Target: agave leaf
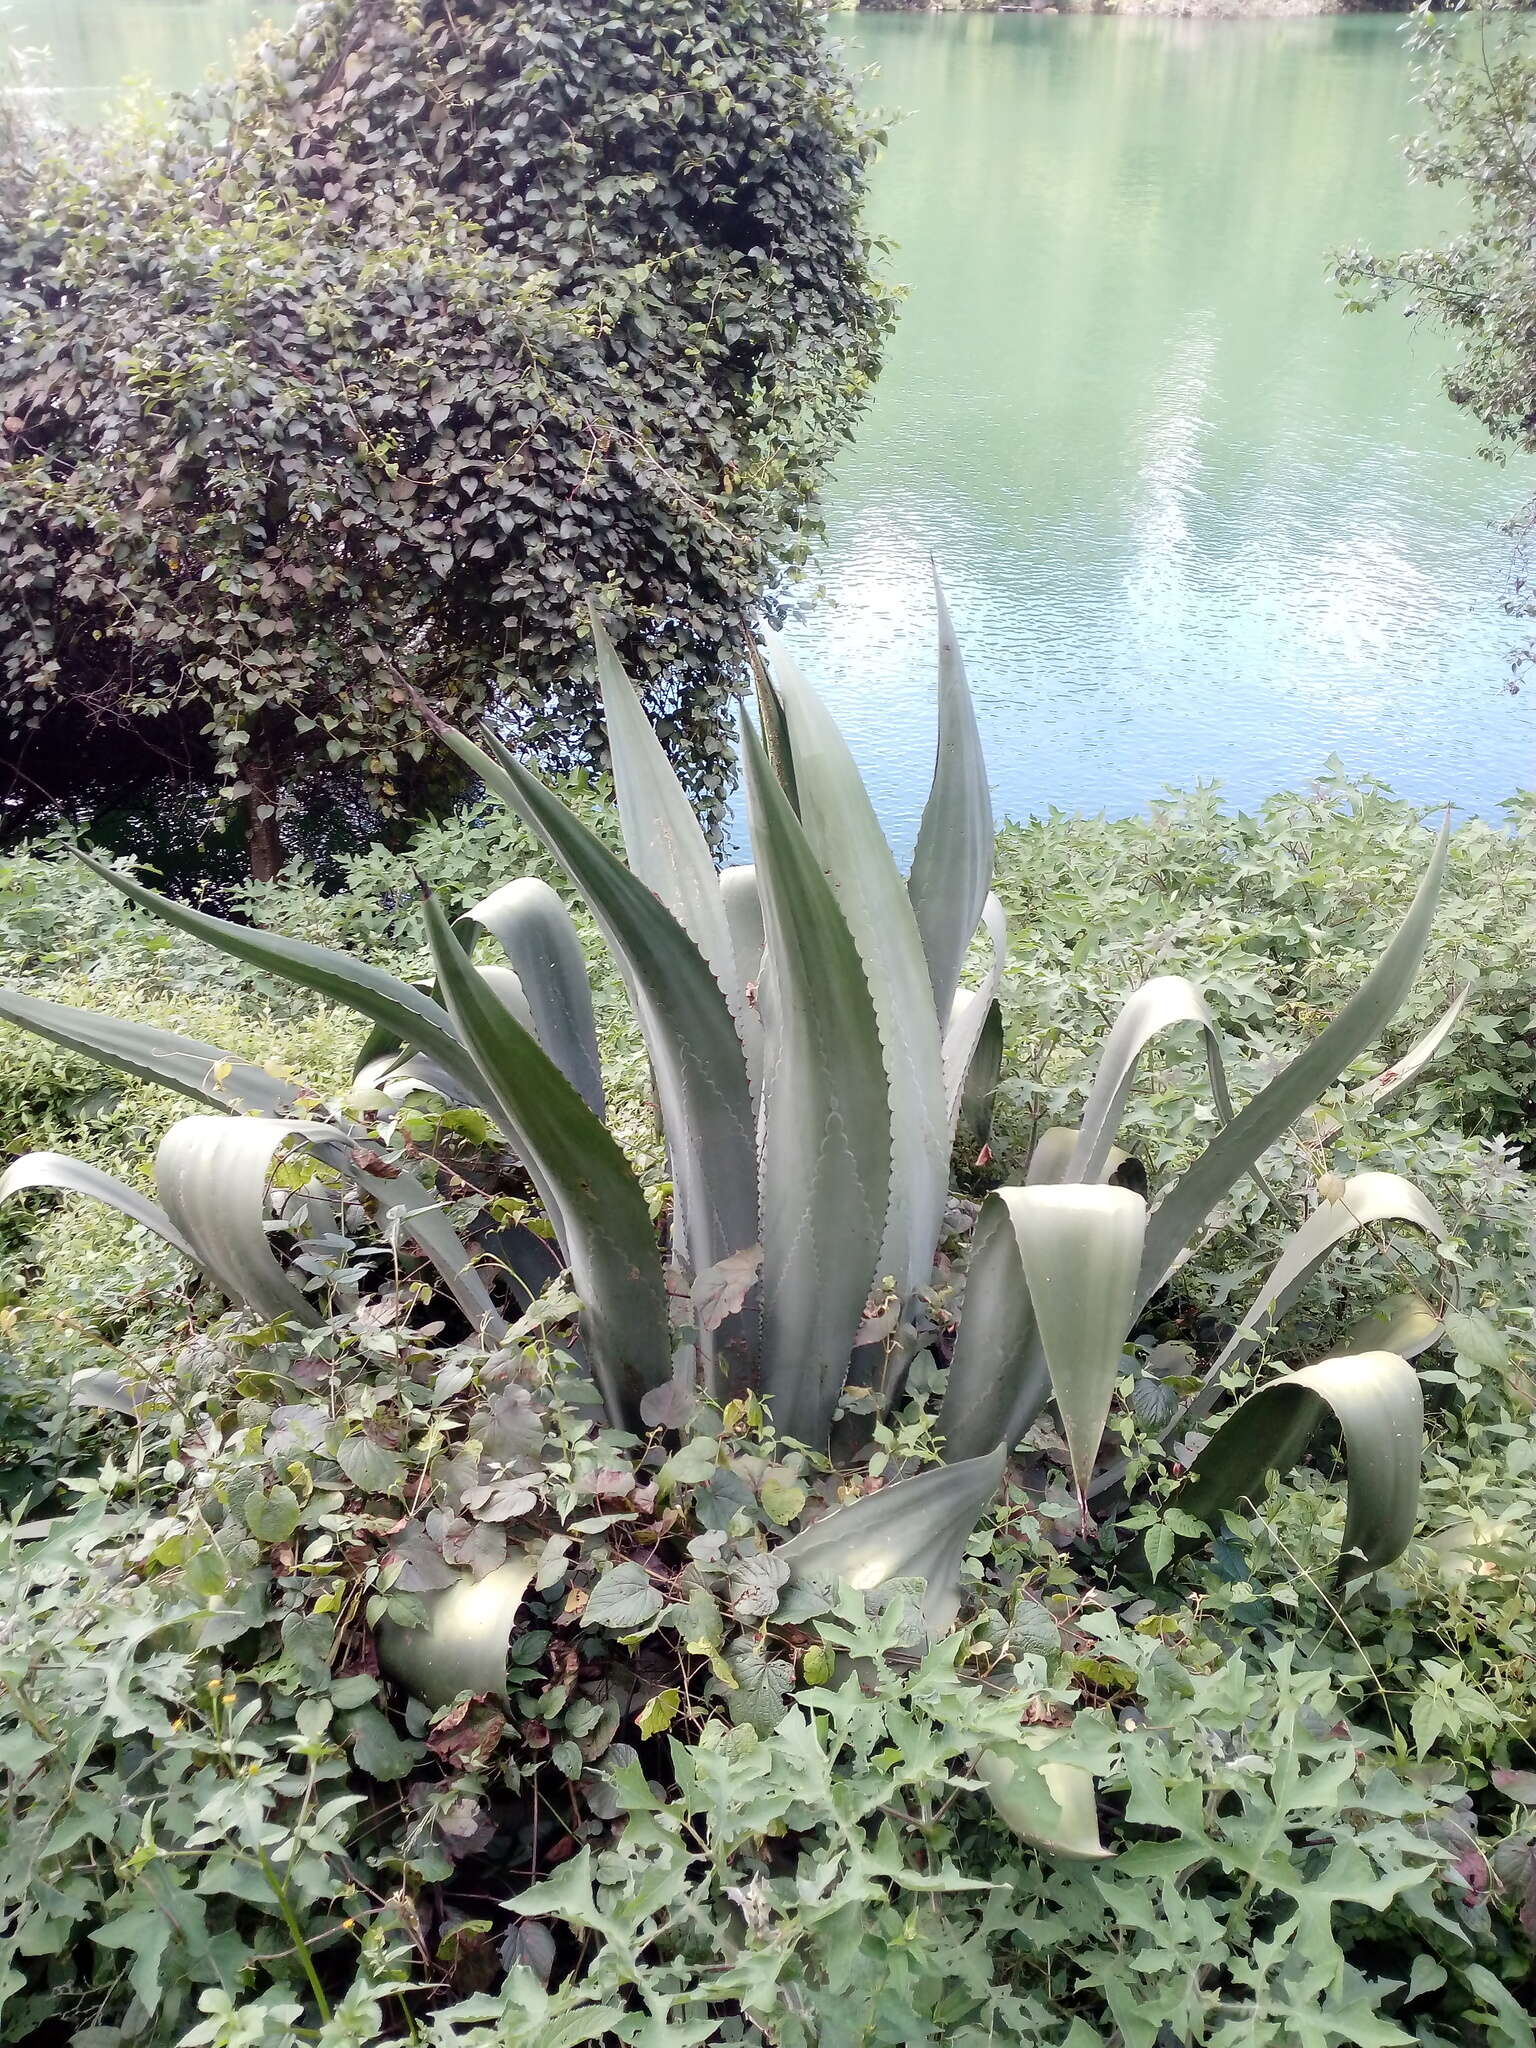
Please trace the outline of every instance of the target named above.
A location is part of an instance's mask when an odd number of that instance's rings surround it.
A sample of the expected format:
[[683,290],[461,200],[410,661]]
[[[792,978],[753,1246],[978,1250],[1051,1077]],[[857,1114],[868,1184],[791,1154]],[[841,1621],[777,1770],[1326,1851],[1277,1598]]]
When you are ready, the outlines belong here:
[[963,1309],[937,1423],[947,1462],[971,1460],[998,1442],[1009,1448],[1018,1443],[1050,1397],[1050,1379],[1036,1325],[1010,1205],[1015,1189],[1004,1189],[986,1197],[973,1233]]
[[269,1182],[279,1155],[295,1141],[336,1138],[333,1126],[291,1120],[230,1118],[196,1115],[179,1120],[163,1136],[155,1159],[155,1178],[165,1211],[210,1279],[235,1303],[247,1306],[267,1321],[290,1319],[311,1327],[321,1319],[316,1306],[289,1277],[272,1252],[266,1228]]
[[800,816],[800,805],[789,729],[784,705],[755,640],[749,634],[747,638],[748,659],[752,668],[762,741],[774,774],[795,815]]
[[344,1141],[314,1137],[307,1149],[345,1174],[374,1203],[392,1244],[403,1237],[415,1244],[437,1270],[449,1292],[485,1344],[492,1347],[504,1338],[507,1326],[475,1264],[472,1253],[444,1214],[442,1201],[411,1172],[398,1168],[388,1177],[360,1166],[354,1147]]
[[[581,891],[626,979],[655,1072],[676,1195],[675,1239],[691,1274],[702,1272],[758,1241],[755,1132],[745,1055],[724,993],[692,940],[658,898],[537,780],[487,735],[488,752],[449,728],[441,728],[441,737],[541,839]],[[752,1317],[746,1311],[713,1335],[730,1377],[747,1366],[755,1349]]]
[[998,899],[989,892],[983,904],[982,917],[991,945],[991,961],[979,989],[959,989],[952,1000],[942,1043],[942,1053],[946,1106],[951,1139],[958,1122],[963,1097],[983,1039],[996,1039],[1000,1070],[1002,1021],[997,999],[1006,960],[1007,934],[1005,914]]
[[90,1010],[63,1005],[0,989],[0,1018],[136,1077],[222,1109],[249,1114],[278,1115],[319,1099],[306,1085],[274,1075],[215,1046],[159,1027],[127,1021]]
[[161,896],[91,855],[80,855],[85,864],[128,899],[174,927],[188,932],[223,952],[296,985],[306,987],[361,1014],[441,1064],[476,1101],[482,1098],[481,1081],[464,1049],[455,1038],[447,1014],[430,997],[389,973],[332,949],[224,920]]
[[978,1148],[988,1143],[992,1132],[996,1093],[1001,1079],[1004,1047],[1004,1026],[1001,1005],[994,1000],[986,1006],[981,1030],[967,1070],[956,1117],[956,1129]]
[[1455,1026],[1470,994],[1472,985],[1468,983],[1462,987],[1441,1017],[1403,1056],[1357,1091],[1361,1099],[1374,1105],[1380,1105],[1413,1081],[1432,1060]]
[[973,703],[939,577],[933,571],[939,633],[938,684],[938,732],[935,767],[907,883],[928,968],[935,1012],[940,1019],[949,1018],[970,937],[980,919],[992,879],[995,836],[988,780]]
[[1200,992],[1183,976],[1170,975],[1151,978],[1124,1003],[1104,1044],[1096,1074],[1084,1106],[1075,1154],[1065,1178],[1089,1183],[1102,1178],[1143,1051],[1155,1036],[1180,1023],[1196,1023],[1203,1033],[1212,1095],[1222,1124],[1230,1122],[1233,1114],[1217,1026]]
[[164,1210],[148,1197],[95,1166],[55,1152],[41,1151],[21,1156],[0,1175],[0,1203],[26,1190],[49,1189],[89,1195],[158,1235],[180,1253],[196,1261],[198,1255]]
[[384,1618],[376,1634],[380,1665],[416,1698],[432,1708],[447,1706],[463,1692],[508,1700],[508,1660],[516,1618],[536,1571],[537,1556],[525,1553],[476,1580],[467,1574],[453,1587],[421,1596],[427,1611],[426,1625],[414,1629]]
[[562,1222],[564,1250],[583,1309],[582,1322],[593,1377],[613,1419],[620,1427],[636,1427],[643,1394],[671,1377],[671,1348],[660,1259],[643,1191],[611,1134],[529,1032],[521,1027],[462,953],[440,904],[429,893],[425,899],[427,930],[439,981],[449,1012],[486,1081],[496,1114],[537,1185],[547,1188]]
[[1438,1340],[1444,1332],[1445,1324],[1421,1297],[1411,1290],[1389,1296],[1373,1310],[1356,1322],[1345,1335],[1341,1348],[1345,1354],[1375,1350],[1390,1351],[1410,1361]]
[[1000,1482],[1006,1459],[1006,1447],[1000,1444],[982,1456],[921,1471],[829,1513],[777,1549],[775,1555],[790,1565],[792,1573],[838,1577],[856,1590],[868,1591],[897,1578],[921,1578],[927,1583],[922,1612],[929,1636],[937,1637],[950,1627],[960,1607],[960,1570],[966,1543]]
[[[1348,1178],[1338,1199],[1322,1202],[1284,1244],[1281,1255],[1241,1317],[1238,1328],[1210,1368],[1204,1385],[1172,1427],[1180,1430],[1209,1410],[1219,1392],[1222,1374],[1242,1364],[1258,1348],[1268,1330],[1289,1310],[1326,1258],[1340,1244],[1360,1230],[1379,1223],[1409,1223],[1424,1231],[1435,1245],[1444,1241],[1449,1233],[1438,1213],[1413,1184],[1392,1173],[1367,1171]],[[1378,1350],[1395,1350],[1395,1346],[1380,1343]]]
[[579,938],[569,914],[556,892],[539,878],[525,877],[503,885],[464,913],[464,919],[489,932],[503,948],[539,1043],[600,1118],[605,1113],[604,1093],[590,986]]
[[629,868],[666,906],[690,937],[734,1009],[737,983],[735,959],[715,863],[695,813],[596,612],[589,607],[615,790]]
[[1448,854],[1449,817],[1402,925],[1367,978],[1334,1020],[1222,1129],[1157,1206],[1148,1225],[1137,1305],[1144,1304],[1164,1281],[1186,1243],[1239,1178],[1257,1166],[1264,1152],[1378,1036],[1413,985],[1426,947]]
[[875,1009],[856,945],[814,852],[749,724],[743,724],[746,782],[774,991],[767,1017],[761,1188],[764,1259],[762,1381],[779,1431],[819,1449],[825,1446],[862,1315],[878,1272],[891,1169],[891,1111]]
[[762,1080],[763,1046],[762,1016],[758,1004],[758,990],[763,977],[764,935],[763,911],[754,867],[748,863],[724,868],[717,879],[731,939],[735,974],[733,1012],[737,1020],[754,1099],[760,1094]]
[[1412,1367],[1395,1353],[1381,1351],[1327,1360],[1292,1372],[1251,1394],[1201,1449],[1174,1501],[1180,1509],[1209,1524],[1243,1500],[1261,1500],[1271,1472],[1288,1470],[1302,1457],[1319,1423],[1330,1410],[1341,1428],[1348,1467],[1346,1520],[1337,1577],[1340,1584],[1392,1562],[1411,1540],[1416,1516],[1423,1435],[1423,1401],[1418,1378]]
[[[945,1207],[951,1147],[939,1033],[926,960],[912,904],[847,746],[825,706],[780,647],[775,676],[788,718],[803,827],[857,947],[876,1012],[890,1097],[891,1169],[879,1268],[894,1277],[903,1302],[930,1280]],[[775,998],[787,997],[781,981]]]
[[[1115,1854],[1102,1843],[1098,1822],[1095,1784],[1092,1773],[1080,1766],[1006,1755],[997,1749],[979,1753],[972,1761],[973,1772],[985,1787],[999,1816],[1018,1837],[1050,1857],[1075,1861],[1104,1861]],[[1018,1746],[1027,1751],[1047,1751],[1056,1738],[1054,1730],[1026,1728],[1019,1731]]]
[[1145,1203],[1129,1189],[1110,1187],[1065,1185],[999,1190],[1013,1228],[1080,1501],[1084,1500],[1122,1361],[1122,1348],[1131,1323],[1135,1282],[1146,1226]]

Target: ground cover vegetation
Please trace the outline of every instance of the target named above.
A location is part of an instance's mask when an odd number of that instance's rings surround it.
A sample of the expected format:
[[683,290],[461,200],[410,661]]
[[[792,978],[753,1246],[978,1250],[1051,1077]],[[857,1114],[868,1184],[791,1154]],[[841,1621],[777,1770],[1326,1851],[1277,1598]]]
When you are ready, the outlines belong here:
[[117,843],[204,875],[272,874],[288,851],[368,845],[384,816],[420,817],[458,792],[427,748],[415,692],[455,717],[490,704],[525,755],[568,768],[601,749],[581,603],[607,589],[622,607],[625,653],[668,745],[705,809],[721,797],[729,690],[741,678],[741,629],[814,532],[813,490],[875,373],[888,310],[858,218],[874,137],[806,0],[518,0],[322,0],[249,56],[229,83],[97,137],[50,138],[7,127],[0,181],[0,584],[0,836],[13,841],[57,816],[98,818]]
[[[1526,2044],[1536,1910],[1532,1728],[1530,1138],[1532,818],[1435,835],[1385,791],[1333,778],[1239,818],[1204,790],[1122,823],[1052,817],[993,836],[954,649],[944,645],[940,767],[909,885],[884,855],[835,732],[792,671],[764,693],[766,753],[748,740],[756,867],[722,889],[615,660],[604,677],[617,787],[566,785],[564,807],[493,752],[483,808],[356,861],[331,895],[297,872],[247,893],[255,924],[223,934],[48,846],[8,857],[0,916],[8,988],[86,1011],[5,1031],[4,1144],[76,1157],[76,1183],[131,1210],[36,1191],[64,1165],[13,1168],[3,1230],[8,1618],[0,1648],[8,1858],[1,2038],[120,2042],[947,2041]],[[180,1055],[156,1030],[201,1042],[177,1079],[208,1098],[190,1126],[144,1073]],[[387,968],[397,981],[259,940],[258,924]],[[730,1239],[731,1173],[755,1234]]]

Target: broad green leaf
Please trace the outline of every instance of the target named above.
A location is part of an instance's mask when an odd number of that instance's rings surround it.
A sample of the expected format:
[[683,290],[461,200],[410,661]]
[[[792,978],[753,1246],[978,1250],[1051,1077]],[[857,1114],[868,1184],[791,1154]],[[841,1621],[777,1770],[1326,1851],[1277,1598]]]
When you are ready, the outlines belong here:
[[[745,1058],[725,995],[692,940],[658,898],[537,780],[487,735],[488,752],[457,732],[441,728],[445,741],[541,839],[581,891],[626,979],[655,1073],[676,1196],[675,1242],[690,1272],[697,1274],[758,1241],[755,1128]],[[746,1314],[717,1332],[714,1341],[731,1377],[750,1363],[756,1330]]]
[[626,1561],[610,1567],[597,1580],[582,1611],[582,1626],[602,1626],[623,1634],[642,1628],[657,1616],[665,1603],[662,1595],[640,1562]]
[[792,1575],[835,1576],[859,1591],[870,1591],[894,1579],[919,1578],[926,1582],[923,1618],[931,1637],[941,1635],[954,1621],[960,1601],[960,1570],[967,1542],[999,1484],[1006,1462],[1006,1447],[1000,1444],[980,1457],[923,1470],[831,1512],[781,1546],[774,1554],[791,1566]]
[[598,616],[588,605],[615,790],[629,869],[663,902],[690,938],[735,1010],[737,980],[735,959],[715,862],[693,809]]
[[1050,1396],[1050,1380],[1039,1339],[1008,1198],[1019,1191],[1004,1189],[987,1197],[978,1216],[971,1244],[963,1307],[937,1424],[947,1462],[969,1461],[1000,1442],[1010,1449],[1019,1442]]
[[304,1084],[272,1074],[213,1045],[163,1029],[0,989],[0,1017],[62,1046],[101,1061],[145,1081],[163,1085],[200,1102],[231,1111],[267,1115],[284,1114],[319,1099]]
[[949,1019],[966,951],[980,918],[992,879],[995,839],[989,784],[972,700],[937,570],[933,580],[938,614],[938,734],[934,774],[923,813],[907,885],[927,965],[936,1017]]
[[196,1261],[197,1253],[162,1208],[146,1196],[96,1167],[61,1154],[47,1151],[25,1154],[0,1175],[0,1203],[25,1190],[48,1189],[87,1195],[115,1209],[157,1235],[183,1255]]
[[[780,646],[776,651],[775,677],[790,728],[801,822],[858,950],[877,1018],[889,1088],[891,1159],[887,1212],[880,1254],[880,1272],[893,1276],[903,1302],[930,1281],[947,1195],[951,1146],[938,1024],[922,941],[910,898],[848,748],[827,708]],[[788,991],[779,977],[773,1000],[787,1004]],[[777,976],[780,965],[778,947],[769,937]],[[753,839],[760,871],[764,857]]]
[[164,1134],[155,1159],[155,1178],[164,1209],[204,1270],[233,1302],[250,1307],[266,1321],[294,1320],[308,1326],[320,1321],[319,1311],[284,1270],[272,1252],[267,1229],[268,1189],[279,1155],[295,1142],[336,1137],[332,1126],[287,1120],[228,1118],[196,1114],[178,1121]]
[[[1002,1017],[997,998],[1007,957],[1006,917],[997,898],[988,893],[981,916],[990,941],[991,957],[987,973],[977,990],[959,988],[952,1001],[941,1045],[947,1114],[951,1139],[958,1125],[967,1086],[991,1071],[994,1054],[1000,1072],[1002,1045]],[[988,1049],[984,1055],[979,1051],[985,1040]]]
[[467,1091],[471,1100],[482,1099],[481,1081],[442,1008],[416,988],[388,973],[330,948],[236,924],[159,895],[92,856],[81,855],[87,866],[132,902],[171,925],[201,939],[221,951],[286,981],[312,990],[359,1013],[440,1063]]
[[1376,1352],[1329,1360],[1294,1371],[1252,1393],[1218,1429],[1197,1456],[1173,1504],[1211,1526],[1229,1508],[1263,1499],[1271,1472],[1286,1472],[1300,1460],[1320,1423],[1330,1411],[1341,1428],[1347,1467],[1346,1518],[1337,1577],[1341,1584],[1395,1560],[1411,1539],[1416,1516],[1423,1441],[1423,1405],[1419,1381],[1413,1367],[1395,1353]]
[[1049,1857],[1077,1861],[1104,1861],[1115,1853],[1104,1846],[1099,1831],[1093,1774],[1078,1765],[1051,1762],[1037,1753],[1049,1750],[1055,1738],[1054,1730],[1025,1728],[1008,1755],[997,1749],[980,1753],[971,1761],[975,1775],[982,1781],[1000,1817],[1017,1836]]
[[642,1395],[671,1377],[671,1348],[660,1259],[644,1196],[626,1159],[606,1128],[531,1035],[519,1025],[464,955],[436,898],[426,896],[426,928],[448,1012],[480,1070],[498,1118],[536,1183],[548,1187],[561,1219],[564,1249],[583,1310],[581,1319],[593,1376],[615,1423],[637,1428]]
[[1200,992],[1185,977],[1170,975],[1151,978],[1124,1003],[1106,1039],[1095,1076],[1084,1106],[1074,1158],[1065,1177],[1072,1181],[1093,1182],[1102,1178],[1141,1057],[1152,1038],[1181,1023],[1196,1023],[1203,1033],[1212,1096],[1222,1124],[1230,1122],[1233,1115],[1219,1035],[1215,1022]]
[[521,1554],[477,1580],[466,1574],[445,1591],[429,1591],[418,1595],[427,1611],[427,1625],[413,1630],[386,1618],[376,1633],[381,1668],[429,1707],[445,1707],[463,1692],[503,1699],[508,1697],[508,1656],[518,1613],[536,1571],[537,1553]]
[[769,1015],[762,1114],[762,1241],[764,1249],[762,1379],[779,1433],[824,1448],[857,1333],[878,1269],[891,1174],[890,1105],[877,1020],[860,956],[830,886],[750,724],[744,722],[743,737],[749,809],[775,994]]
[[1014,1231],[1055,1402],[1061,1420],[1079,1500],[1084,1500],[1106,1421],[1116,1378],[1123,1369],[1123,1346],[1131,1325],[1136,1277],[1146,1228],[1146,1204],[1130,1190],[1112,1187],[1065,1185],[999,1190]]
[[1185,1244],[1240,1178],[1258,1165],[1265,1151],[1376,1040],[1411,988],[1425,952],[1448,854],[1450,819],[1446,819],[1424,876],[1402,925],[1360,988],[1326,1029],[1228,1123],[1159,1203],[1148,1224],[1137,1306],[1149,1299],[1167,1277]]
[[532,1028],[541,1045],[598,1116],[604,1115],[604,1094],[590,986],[580,942],[570,915],[554,890],[539,878],[525,877],[502,886],[464,912],[464,920],[480,925],[502,946],[532,1017]]

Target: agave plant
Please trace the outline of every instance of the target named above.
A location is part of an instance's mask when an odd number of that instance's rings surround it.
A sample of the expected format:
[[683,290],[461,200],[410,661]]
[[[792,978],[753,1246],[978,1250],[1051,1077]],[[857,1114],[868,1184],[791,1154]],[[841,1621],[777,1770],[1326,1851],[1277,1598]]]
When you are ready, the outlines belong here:
[[[762,734],[744,717],[741,741],[754,863],[721,872],[599,620],[593,630],[627,865],[500,745],[440,727],[442,739],[539,837],[584,900],[623,976],[654,1075],[673,1194],[662,1225],[607,1122],[591,999],[573,923],[546,884],[515,878],[456,919],[428,889],[421,906],[435,980],[421,988],[343,953],[215,918],[92,859],[94,869],[133,903],[239,959],[354,1010],[370,1023],[360,1074],[374,1091],[430,1090],[488,1112],[532,1181],[580,1306],[580,1353],[613,1426],[638,1433],[663,1414],[676,1367],[668,1293],[691,1295],[698,1391],[718,1399],[755,1390],[779,1434],[823,1454],[852,1385],[888,1406],[917,1350],[939,1339],[948,1368],[937,1424],[946,1462],[896,1479],[800,1530],[781,1550],[793,1571],[873,1587],[896,1577],[922,1579],[930,1632],[954,1622],[964,1544],[1036,1418],[1053,1408],[1083,1519],[1115,1502],[1129,1474],[1102,1454],[1113,1395],[1138,1318],[1229,1194],[1297,1118],[1371,1046],[1403,1000],[1422,960],[1447,850],[1443,831],[1398,934],[1334,1022],[1234,1113],[1215,1019],[1188,980],[1162,975],[1132,994],[1109,1034],[1077,1130],[1046,1133],[1021,1184],[985,1199],[970,1244],[962,1312],[952,1335],[921,1309],[945,1226],[956,1125],[982,1126],[999,1059],[1005,917],[991,892],[993,822],[973,703],[940,594],[937,761],[909,874],[902,876],[834,720],[781,648],[758,684]],[[294,1255],[328,1221],[323,1197],[272,1193],[278,1162],[307,1153],[349,1182],[400,1257],[428,1270],[489,1348],[553,1266],[534,1236],[454,1228],[438,1186],[383,1164],[368,1144],[370,1118],[218,1048],[139,1024],[0,991],[0,1016],[200,1101],[205,1110],[171,1127],[155,1162],[158,1203],[93,1168],[46,1153],[19,1160],[0,1181],[0,1197],[44,1184],[99,1196],[166,1239],[262,1321],[316,1322],[323,1312]],[[1413,1528],[1421,1445],[1421,1393],[1409,1359],[1439,1332],[1421,1303],[1358,1352],[1274,1374],[1231,1411],[1196,1455],[1177,1502],[1207,1525],[1301,1456],[1325,1415],[1338,1419],[1349,1464],[1340,1579],[1369,1572],[1401,1552]],[[1297,1228],[1204,1383],[1162,1433],[1188,1435],[1333,1248],[1369,1224],[1408,1222],[1439,1243],[1447,1233],[1424,1196],[1395,1175],[1360,1173]],[[1118,1129],[1142,1054],[1159,1033],[1192,1023],[1202,1031],[1218,1133],[1152,1206],[1111,1176]],[[427,1641],[395,1643],[394,1667],[429,1698],[485,1681],[527,1580],[440,1603]],[[1053,1796],[1085,1854],[1084,1787],[1058,1772]],[[1019,1752],[977,1762],[1005,1815]],[[979,934],[986,954],[975,986],[963,979]],[[1394,1072],[1414,1072],[1435,1034]]]

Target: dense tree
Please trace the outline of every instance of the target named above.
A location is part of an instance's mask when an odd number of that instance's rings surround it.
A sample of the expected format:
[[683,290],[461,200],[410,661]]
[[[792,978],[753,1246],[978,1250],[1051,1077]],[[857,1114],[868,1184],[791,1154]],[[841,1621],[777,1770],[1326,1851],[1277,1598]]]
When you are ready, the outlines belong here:
[[875,371],[887,312],[858,222],[870,138],[806,0],[324,0],[223,87],[179,106],[167,128],[48,148],[0,189],[0,285],[8,304],[0,366],[0,717],[0,829],[13,835],[52,811],[206,792],[245,808],[253,867],[270,870],[307,807],[311,834],[352,813],[420,805],[433,774],[415,693],[457,716],[488,702],[510,737],[551,763],[591,757],[600,746],[583,652],[582,600],[600,597],[699,796],[719,795],[723,708],[740,674],[740,628],[812,532],[814,487]]

